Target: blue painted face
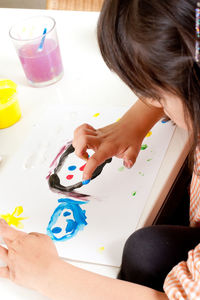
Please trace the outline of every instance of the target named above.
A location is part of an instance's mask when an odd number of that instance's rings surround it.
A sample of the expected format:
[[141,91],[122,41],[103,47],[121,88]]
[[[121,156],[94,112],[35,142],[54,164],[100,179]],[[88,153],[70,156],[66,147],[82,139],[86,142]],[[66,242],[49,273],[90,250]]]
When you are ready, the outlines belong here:
[[[47,229],[47,234],[55,241],[65,241],[75,236],[79,230],[83,230],[83,228],[87,225],[85,211],[80,206],[81,204],[85,204],[89,202],[87,201],[76,201],[69,198],[62,198],[57,201],[61,203],[55,210],[52,215],[49,223]],[[59,223],[59,219],[63,218],[62,219],[64,218],[67,224],[63,229],[63,224]]]

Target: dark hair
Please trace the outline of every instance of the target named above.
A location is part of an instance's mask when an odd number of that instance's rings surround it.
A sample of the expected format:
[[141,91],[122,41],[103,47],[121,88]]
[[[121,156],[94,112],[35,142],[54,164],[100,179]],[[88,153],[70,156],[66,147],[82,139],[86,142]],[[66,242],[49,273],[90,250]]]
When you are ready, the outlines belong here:
[[195,10],[197,1],[193,0],[105,0],[102,9],[98,23],[98,40],[101,52],[104,59],[109,68],[118,74],[121,79],[129,86],[134,93],[140,97],[159,99],[160,97],[158,87],[163,90],[170,92],[180,97],[183,103],[186,122],[189,116],[193,123],[194,147],[197,145],[198,136],[200,128],[200,87],[199,80],[200,72],[199,67],[194,59],[195,53]]

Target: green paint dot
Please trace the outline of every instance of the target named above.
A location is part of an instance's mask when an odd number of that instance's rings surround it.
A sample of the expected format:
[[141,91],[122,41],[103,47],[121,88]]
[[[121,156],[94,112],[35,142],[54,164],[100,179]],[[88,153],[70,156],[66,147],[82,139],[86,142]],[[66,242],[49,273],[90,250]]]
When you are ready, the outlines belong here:
[[136,191],[132,193],[132,196],[135,196],[136,195]]
[[118,171],[120,171],[120,172],[124,170],[125,168],[123,166],[119,168]]
[[148,162],[152,160],[152,158],[150,158],[146,160],[148,161]]
[[148,148],[147,144],[143,144],[141,147],[141,150],[146,150],[144,149]]

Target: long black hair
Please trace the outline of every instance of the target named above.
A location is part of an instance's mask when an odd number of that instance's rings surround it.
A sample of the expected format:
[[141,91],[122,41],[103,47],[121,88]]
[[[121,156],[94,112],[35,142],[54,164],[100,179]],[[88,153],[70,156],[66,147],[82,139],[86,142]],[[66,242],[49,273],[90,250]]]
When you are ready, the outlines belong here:
[[200,85],[199,80],[200,72],[199,67],[194,59],[195,53],[195,10],[197,1],[193,0],[105,0],[101,12],[98,23],[98,41],[101,52],[104,59],[109,68],[118,74],[121,79],[127,84],[136,95],[143,98],[147,98],[160,99],[159,88],[177,95],[182,101],[184,108],[186,122],[188,122],[188,117],[192,120],[194,143],[194,148],[197,144],[199,131],[200,129]]

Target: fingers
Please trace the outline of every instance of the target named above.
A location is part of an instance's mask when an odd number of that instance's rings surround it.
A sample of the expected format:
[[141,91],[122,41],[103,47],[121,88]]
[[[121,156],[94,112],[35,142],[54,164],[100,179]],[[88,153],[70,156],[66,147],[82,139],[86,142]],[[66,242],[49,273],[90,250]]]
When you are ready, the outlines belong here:
[[0,247],[0,258],[3,262],[8,263],[8,250],[5,248],[1,246]]
[[130,147],[124,152],[123,160],[124,162],[124,166],[127,168],[131,168],[134,164],[136,160],[138,153],[137,154],[134,147],[134,149]]
[[[8,264],[8,250],[5,248],[1,246],[0,247],[0,260],[1,260],[6,264]],[[3,278],[9,278],[9,269],[6,265],[5,267],[0,267],[0,277]]]
[[0,267],[0,277],[3,278],[9,278],[10,277],[9,273],[9,269],[6,265],[6,267]]
[[100,149],[98,151],[91,156],[88,160],[86,165],[84,169],[83,176],[83,180],[87,180],[91,178],[93,173],[97,167],[101,164],[107,159],[111,157],[113,155],[109,155],[104,151]]
[[85,160],[89,159],[88,158],[87,150],[88,148],[93,149],[96,147],[96,142],[97,142],[95,138],[97,135],[96,131],[93,127],[88,124],[84,124],[80,126],[74,131],[74,136],[73,143],[72,143],[75,149],[75,154],[79,157]]
[[4,219],[0,219],[0,235],[3,239],[4,241],[9,247],[10,243],[24,235],[26,234],[13,228],[9,226],[5,220]]

